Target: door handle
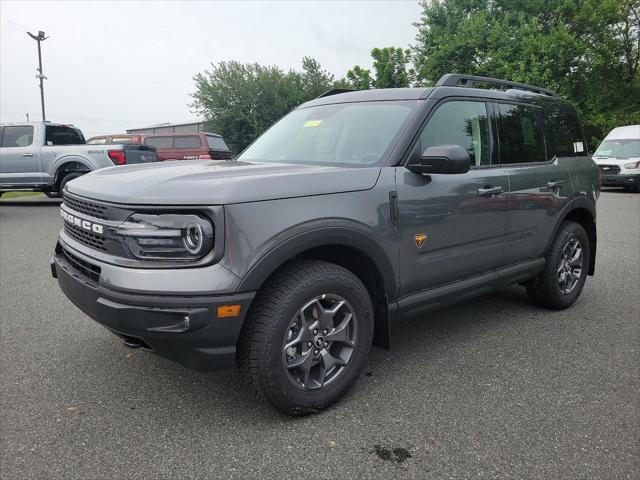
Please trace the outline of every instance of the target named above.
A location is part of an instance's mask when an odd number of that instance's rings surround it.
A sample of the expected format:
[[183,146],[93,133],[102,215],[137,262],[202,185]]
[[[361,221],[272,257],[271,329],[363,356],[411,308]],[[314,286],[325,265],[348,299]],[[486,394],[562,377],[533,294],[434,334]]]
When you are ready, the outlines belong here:
[[24,153],[20,155],[23,157],[33,157],[33,153]]
[[504,188],[500,186],[496,187],[488,186],[484,186],[486,187],[479,188],[477,192],[478,196],[488,196],[497,195],[503,193],[504,189]]
[[559,180],[557,181],[551,181],[547,182],[546,186],[548,189],[552,189],[559,188],[565,183],[564,180]]

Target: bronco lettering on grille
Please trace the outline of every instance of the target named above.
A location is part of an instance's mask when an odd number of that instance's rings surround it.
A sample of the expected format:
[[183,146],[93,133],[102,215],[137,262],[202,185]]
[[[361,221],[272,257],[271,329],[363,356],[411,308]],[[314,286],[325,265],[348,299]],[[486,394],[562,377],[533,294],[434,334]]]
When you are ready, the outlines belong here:
[[99,224],[94,223],[80,218],[68,213],[61,208],[61,217],[67,222],[71,224],[79,227],[85,230],[98,234],[104,234],[104,226]]

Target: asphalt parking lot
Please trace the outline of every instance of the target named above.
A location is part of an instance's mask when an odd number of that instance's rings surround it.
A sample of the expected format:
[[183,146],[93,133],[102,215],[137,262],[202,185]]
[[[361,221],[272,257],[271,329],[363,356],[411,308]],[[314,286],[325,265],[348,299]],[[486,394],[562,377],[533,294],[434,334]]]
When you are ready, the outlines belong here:
[[256,400],[234,370],[203,374],[190,371],[144,352],[126,349],[121,341],[90,320],[63,296],[50,274],[48,263],[61,222],[56,200],[7,200],[0,202],[0,380],[1,416],[0,475],[1,479],[184,478],[419,478],[609,479],[638,478],[640,466],[640,195],[611,191],[602,194],[598,207],[599,246],[596,272],[574,308],[560,312],[543,311],[529,304],[522,288],[512,287],[396,326],[391,351],[374,348],[360,382],[340,404],[322,414],[300,419],[283,417]]

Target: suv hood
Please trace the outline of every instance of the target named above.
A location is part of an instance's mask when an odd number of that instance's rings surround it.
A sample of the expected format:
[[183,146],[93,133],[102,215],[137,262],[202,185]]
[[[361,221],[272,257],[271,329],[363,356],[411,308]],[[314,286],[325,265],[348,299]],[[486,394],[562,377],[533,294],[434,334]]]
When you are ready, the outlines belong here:
[[349,168],[292,164],[282,164],[234,161],[177,161],[104,168],[85,175],[68,183],[66,188],[72,193],[93,199],[125,204],[182,205],[219,205],[365,190],[373,188],[380,173],[380,167]]

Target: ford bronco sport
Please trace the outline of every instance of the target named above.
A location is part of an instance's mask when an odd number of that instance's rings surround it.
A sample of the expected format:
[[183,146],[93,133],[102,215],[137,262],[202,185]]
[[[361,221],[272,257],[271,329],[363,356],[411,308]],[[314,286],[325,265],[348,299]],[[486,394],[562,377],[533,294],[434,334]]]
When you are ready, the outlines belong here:
[[554,93],[537,87],[481,77],[445,75],[434,88],[332,91],[295,109],[269,129],[234,161],[170,163],[103,169],[68,183],[61,210],[64,221],[51,266],[63,292],[84,312],[124,340],[127,346],[147,349],[192,369],[206,370],[239,364],[240,370],[256,390],[281,411],[296,416],[318,411],[337,401],[358,378],[372,343],[389,347],[389,330],[394,321],[515,283],[524,284],[534,302],[549,309],[565,309],[575,302],[595,264],[598,169],[587,153],[576,111]]

